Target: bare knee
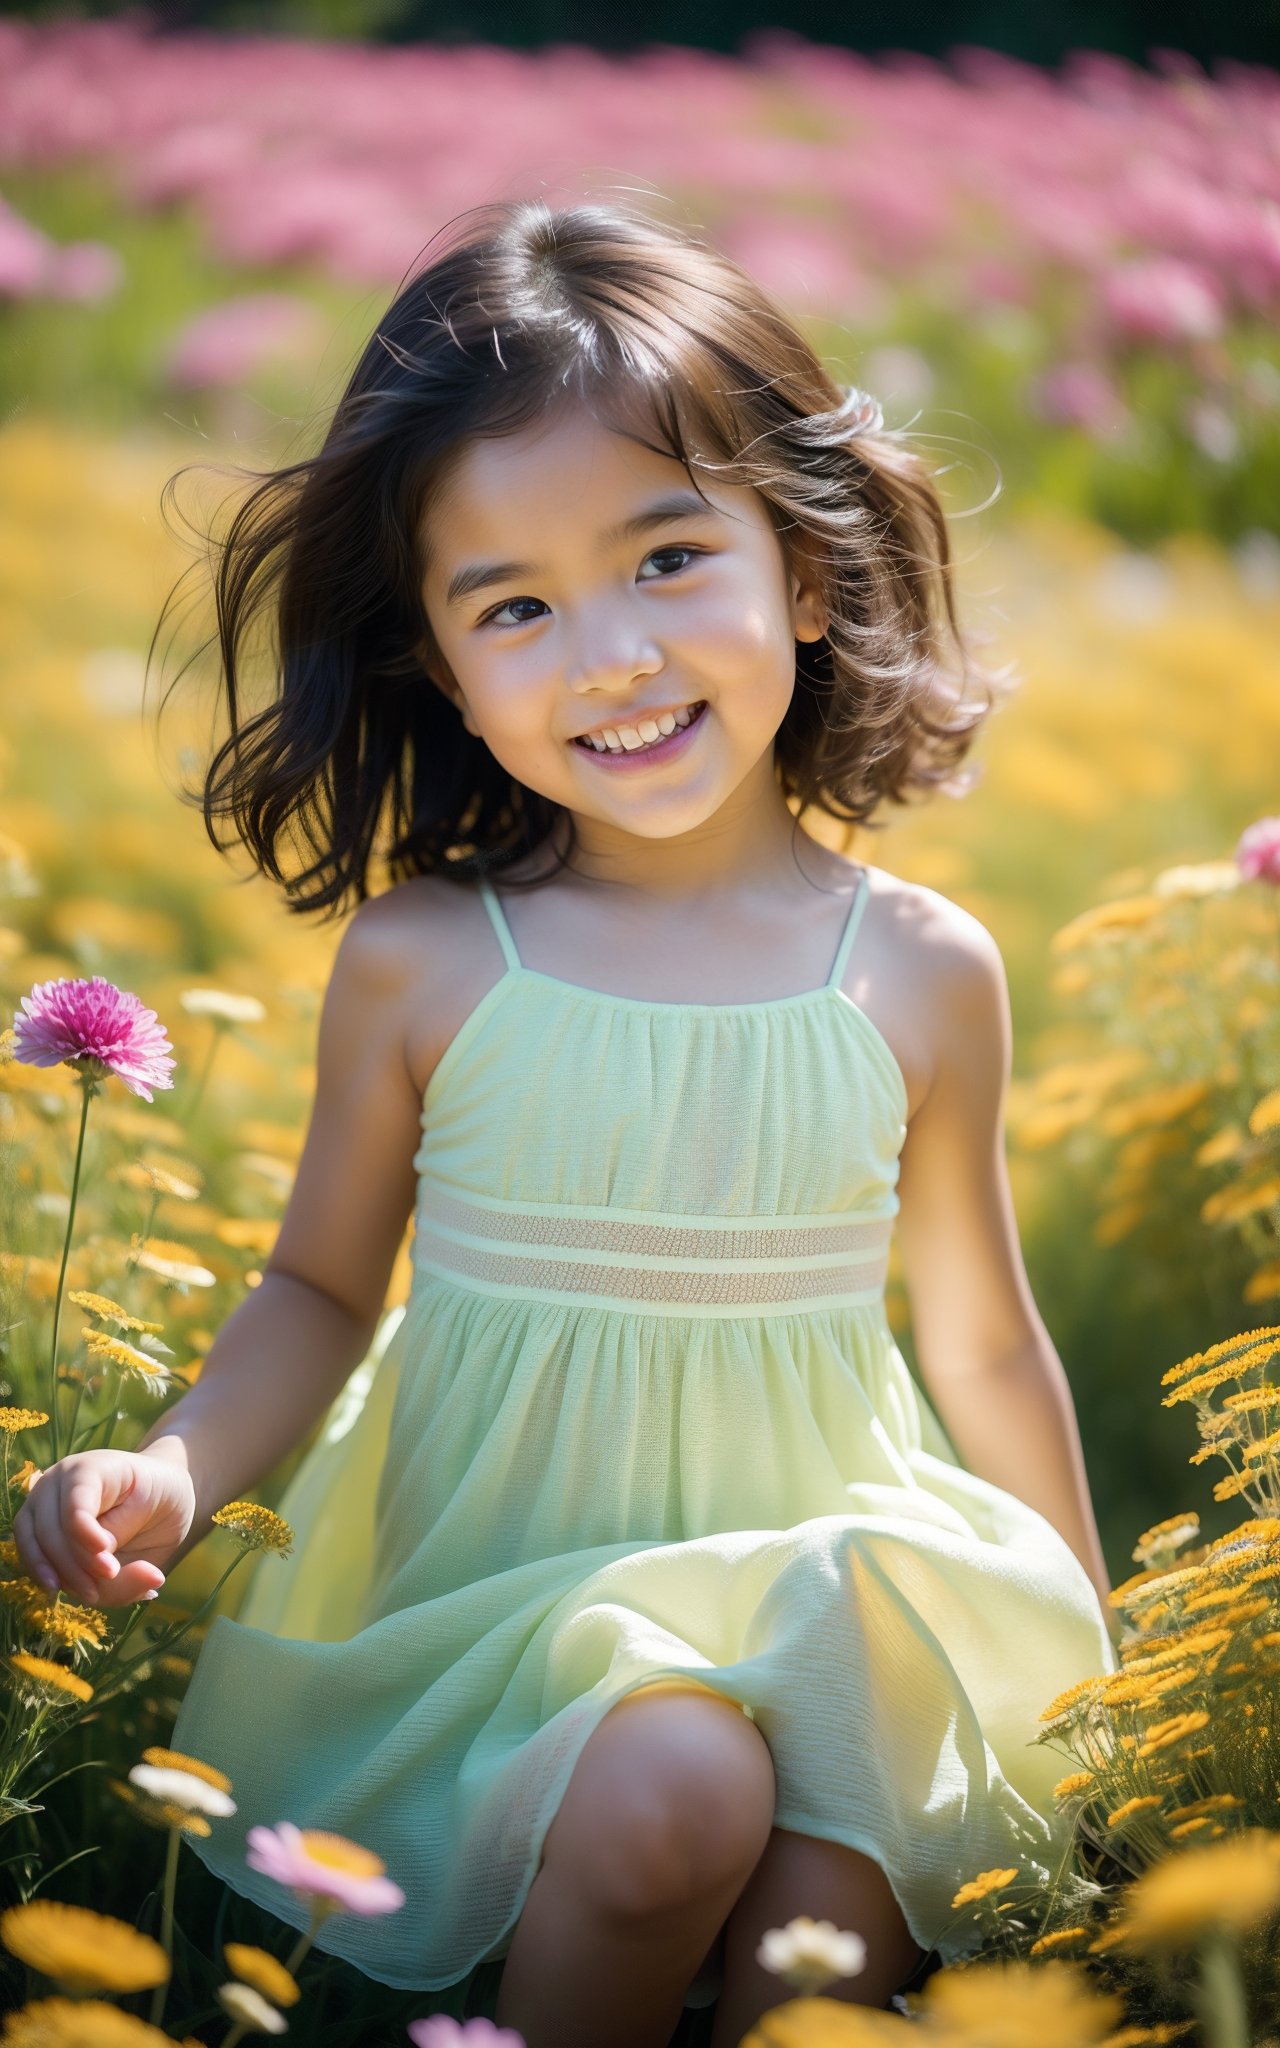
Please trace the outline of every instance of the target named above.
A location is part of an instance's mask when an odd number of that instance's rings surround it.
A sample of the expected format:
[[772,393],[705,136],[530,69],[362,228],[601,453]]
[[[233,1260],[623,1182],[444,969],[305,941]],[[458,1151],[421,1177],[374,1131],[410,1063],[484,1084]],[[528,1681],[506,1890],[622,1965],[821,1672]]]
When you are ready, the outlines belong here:
[[546,1839],[543,1858],[584,1887],[600,1910],[623,1916],[652,1914],[688,1905],[711,1895],[735,1897],[762,1854],[771,1832],[776,1793],[772,1759],[763,1735],[735,1704],[700,1688],[670,1691],[640,1687],[610,1709],[585,1746]]

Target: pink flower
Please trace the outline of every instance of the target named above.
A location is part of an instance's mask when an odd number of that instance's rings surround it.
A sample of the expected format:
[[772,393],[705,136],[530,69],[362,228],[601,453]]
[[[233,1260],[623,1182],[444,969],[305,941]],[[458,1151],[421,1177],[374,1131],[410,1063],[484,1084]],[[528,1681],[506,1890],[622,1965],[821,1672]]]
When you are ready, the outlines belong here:
[[166,368],[170,382],[185,389],[240,384],[273,361],[303,358],[313,343],[318,328],[313,310],[297,296],[282,292],[264,292],[231,298],[210,308],[188,322],[172,344]]
[[1029,396],[1032,404],[1042,417],[1054,423],[1080,427],[1096,437],[1119,432],[1129,417],[1120,395],[1105,370],[1087,361],[1056,363],[1044,370],[1031,386]]
[[479,2044],[479,2048],[526,2048],[523,2036],[514,2030],[495,2026],[488,2018],[478,2017],[462,2024],[445,2015],[433,2015],[409,2023],[407,2031],[416,2048],[454,2048],[457,2043]]
[[39,984],[21,1002],[26,1015],[14,1015],[14,1055],[21,1062],[43,1067],[69,1063],[96,1084],[107,1074],[115,1074],[131,1092],[152,1102],[152,1088],[172,1088],[170,1044],[152,1009],[145,1008],[136,995],[121,990],[99,974],[89,979],[61,979]]
[[1199,265],[1168,256],[1149,256],[1115,265],[1102,279],[1102,298],[1106,311],[1119,330],[1138,340],[1160,343],[1212,339],[1221,333],[1226,322],[1223,292],[1217,278]]
[[1257,821],[1243,833],[1236,848],[1235,861],[1245,879],[1262,879],[1274,885],[1280,885],[1280,817],[1267,817]]
[[306,1898],[321,1898],[335,1901],[335,1909],[369,1917],[396,1910],[406,1902],[403,1890],[384,1875],[386,1865],[375,1854],[339,1835],[321,1830],[301,1830],[285,1820],[273,1828],[258,1826],[248,1830],[246,1863]]

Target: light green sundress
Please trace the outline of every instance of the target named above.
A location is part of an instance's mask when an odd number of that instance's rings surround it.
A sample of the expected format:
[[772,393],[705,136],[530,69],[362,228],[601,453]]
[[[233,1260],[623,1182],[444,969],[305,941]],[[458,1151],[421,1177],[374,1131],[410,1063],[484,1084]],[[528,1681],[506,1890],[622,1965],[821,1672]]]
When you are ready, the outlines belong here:
[[[685,1678],[740,1704],[769,1743],[777,1782],[776,1824],[863,1850],[883,1867],[916,1941],[948,1962],[978,1945],[949,1902],[974,1873],[1016,1863],[1045,1876],[1063,1837],[1051,1788],[1066,1766],[1036,1735],[1050,1699],[1117,1662],[1093,1584],[1061,1536],[1034,1508],[964,1469],[908,1369],[884,1315],[884,1283],[908,1101],[900,1067],[876,1026],[839,986],[868,894],[863,869],[827,983],[790,997],[733,1005],[639,1001],[568,983],[522,964],[491,885],[479,886],[507,965],[439,1060],[423,1098],[410,1298],[387,1317],[278,1504],[297,1535],[292,1557],[259,1559],[237,1618],[216,1616],[197,1660],[172,1743],[229,1773],[239,1810],[189,1845],[218,1876],[295,1927],[307,1926],[306,1906],[245,1863],[246,1830],[283,1821],[340,1832],[377,1853],[408,1899],[384,1917],[332,1916],[316,1942],[388,1986],[431,1989],[469,1985],[478,1966],[506,1954],[561,1796],[586,1741],[612,1704],[648,1681]],[[689,1987],[688,2006],[716,1996],[715,1978]]]

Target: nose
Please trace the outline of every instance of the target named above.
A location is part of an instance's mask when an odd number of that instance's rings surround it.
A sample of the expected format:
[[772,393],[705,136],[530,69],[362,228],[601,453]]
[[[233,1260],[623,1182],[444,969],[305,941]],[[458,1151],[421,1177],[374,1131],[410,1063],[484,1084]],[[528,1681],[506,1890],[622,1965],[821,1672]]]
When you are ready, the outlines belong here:
[[571,640],[566,657],[565,679],[569,687],[579,694],[618,689],[628,691],[636,679],[660,673],[665,657],[642,623],[622,609],[605,605],[583,618]]

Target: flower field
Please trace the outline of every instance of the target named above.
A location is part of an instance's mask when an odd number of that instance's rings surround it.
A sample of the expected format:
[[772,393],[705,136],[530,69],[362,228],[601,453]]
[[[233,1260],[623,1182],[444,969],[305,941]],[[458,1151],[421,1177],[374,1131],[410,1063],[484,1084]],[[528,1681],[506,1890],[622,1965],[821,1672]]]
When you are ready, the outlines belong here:
[[[505,2041],[471,2015],[376,1986],[214,1881],[180,1841],[234,1811],[234,1784],[165,1746],[192,1650],[291,1534],[273,1508],[305,1447],[176,1569],[157,1602],[107,1613],[23,1575],[11,1523],[38,1472],[73,1446],[127,1449],[198,1374],[215,1330],[260,1276],[288,1195],[314,1081],[314,1026],[338,931],[306,928],[214,851],[182,788],[209,746],[198,686],[164,705],[146,654],[161,602],[193,552],[161,489],[186,464],[185,492],[231,491],[236,463],[281,460],[314,433],[370,320],[443,221],[489,195],[643,189],[729,247],[946,470],[965,618],[1020,681],[981,739],[972,789],[832,843],[956,899],[988,925],[1006,958],[1016,1040],[1007,1118],[1011,1175],[1030,1283],[1072,1384],[1114,1590],[1121,1668],[1046,1706],[1041,1739],[1062,1751],[1060,1868],[976,1872],[953,1904],[974,1952],[886,2015],[822,1997],[861,1966],[841,1930],[778,1929],[779,2005],[748,2038],[752,2048],[920,2039],[925,2048],[1127,2048],[1142,2041],[1267,2048],[1280,2038],[1280,1592],[1280,539],[1280,77],[1236,65],[1211,79],[1169,55],[1151,75],[1087,53],[1053,79],[984,51],[876,64],[770,32],[736,60],[661,47],[622,64],[580,48],[392,50],[0,22],[0,1547],[0,2042],[127,2044],[289,2031],[310,2043]],[[286,1822],[247,1850],[327,1914],[395,1908],[396,1877],[361,1848],[297,1840]],[[912,1357],[901,1276],[890,1268],[889,1319]],[[408,1293],[406,1244],[387,1301]]]

